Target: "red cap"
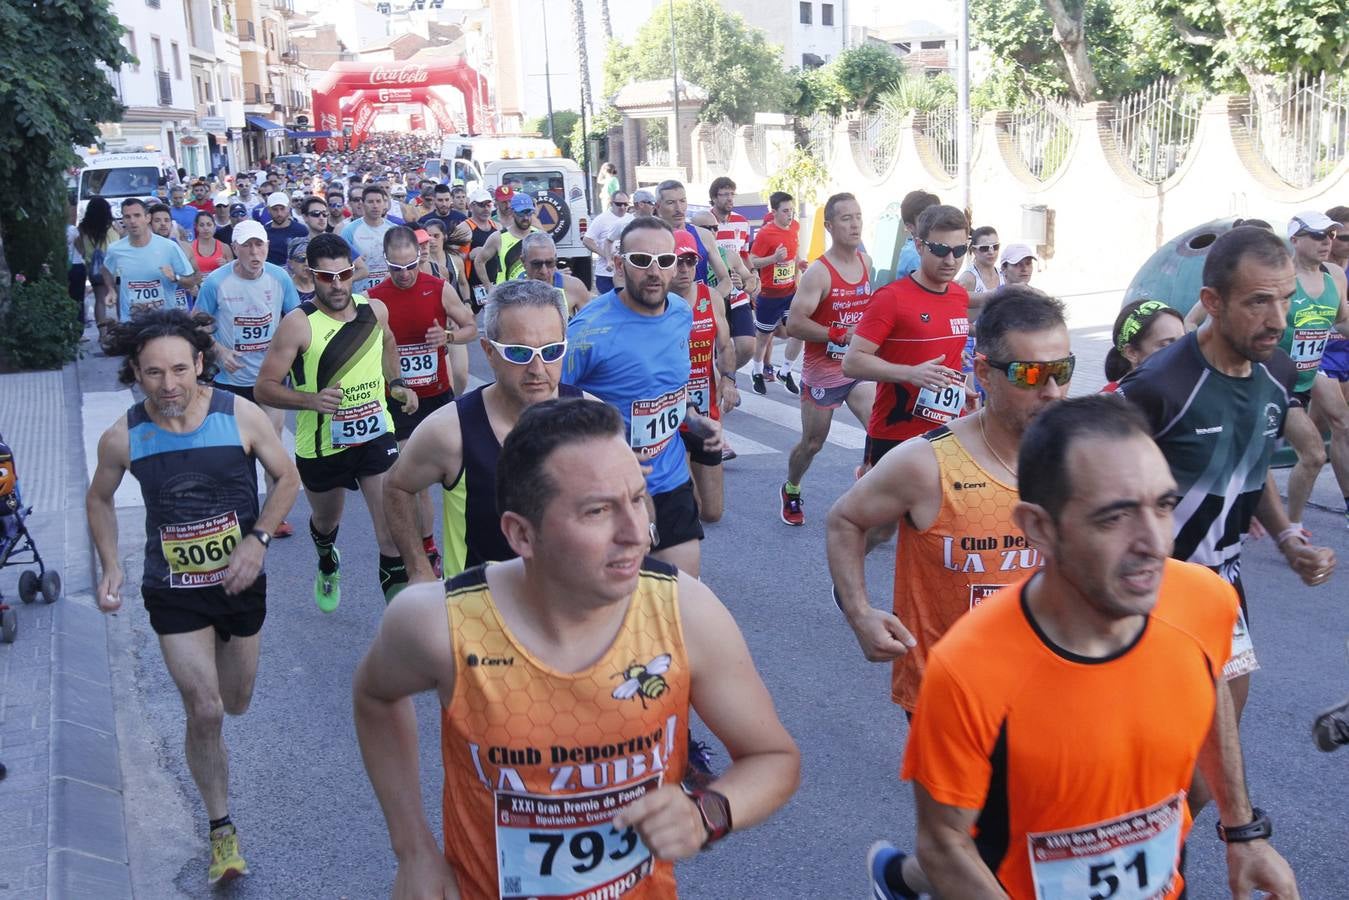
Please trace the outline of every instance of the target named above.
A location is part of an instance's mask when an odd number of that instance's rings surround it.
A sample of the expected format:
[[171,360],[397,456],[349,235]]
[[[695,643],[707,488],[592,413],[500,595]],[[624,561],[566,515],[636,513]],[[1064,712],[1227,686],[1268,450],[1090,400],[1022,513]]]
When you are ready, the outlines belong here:
[[494,199],[498,202],[508,201],[513,197],[514,193],[512,189],[507,185],[504,184],[497,187],[494,192]]
[[423,229],[419,228],[414,230],[414,233],[419,244],[424,244],[429,242],[429,233]]
[[693,253],[698,253],[698,246],[692,234],[685,229],[680,228],[674,232],[675,241],[675,245],[674,249],[676,254]]

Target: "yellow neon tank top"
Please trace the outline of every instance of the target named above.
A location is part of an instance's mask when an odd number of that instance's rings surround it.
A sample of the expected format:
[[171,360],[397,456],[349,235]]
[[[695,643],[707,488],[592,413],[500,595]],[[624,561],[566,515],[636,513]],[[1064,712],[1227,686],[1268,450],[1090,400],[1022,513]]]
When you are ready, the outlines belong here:
[[965,613],[1001,587],[1015,582],[1042,564],[1038,551],[1027,547],[1024,536],[1012,522],[1011,511],[1020,498],[1017,489],[991,476],[972,457],[946,425],[924,434],[938,461],[942,500],[938,515],[931,527],[921,533],[901,520],[897,544],[894,583],[894,610],[918,644],[894,662],[892,674],[892,700],[911,712],[915,709],[926,658],[933,645]]
[[457,676],[452,701],[442,712],[443,808],[446,858],[454,868],[463,898],[588,897],[675,898],[673,864],[656,861],[632,830],[617,831],[609,823],[619,810],[648,791],[681,782],[686,762],[690,678],[679,617],[676,568],[648,558],[621,628],[613,644],[592,667],[573,673],[562,673],[534,658],[505,627],[490,596],[484,565],[470,569],[448,582],[446,602]]

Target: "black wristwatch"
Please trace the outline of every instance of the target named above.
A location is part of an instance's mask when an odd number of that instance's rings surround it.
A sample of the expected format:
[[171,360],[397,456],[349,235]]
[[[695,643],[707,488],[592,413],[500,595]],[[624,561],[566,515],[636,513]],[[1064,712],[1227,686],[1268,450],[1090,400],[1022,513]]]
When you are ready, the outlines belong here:
[[269,548],[272,536],[262,529],[256,528],[250,531],[250,535],[256,538],[262,545],[265,549]]
[[1238,843],[1270,838],[1273,833],[1272,823],[1267,814],[1261,808],[1253,808],[1253,821],[1246,825],[1229,827],[1224,827],[1220,822],[1216,826],[1218,837],[1226,843]]
[[391,389],[397,387],[407,388],[408,386],[406,380],[402,376],[389,381],[387,386]]
[[697,808],[706,833],[706,838],[702,846],[704,850],[731,832],[732,828],[731,812],[727,798],[719,792],[706,789],[698,789],[690,790],[685,787],[685,792],[694,803]]

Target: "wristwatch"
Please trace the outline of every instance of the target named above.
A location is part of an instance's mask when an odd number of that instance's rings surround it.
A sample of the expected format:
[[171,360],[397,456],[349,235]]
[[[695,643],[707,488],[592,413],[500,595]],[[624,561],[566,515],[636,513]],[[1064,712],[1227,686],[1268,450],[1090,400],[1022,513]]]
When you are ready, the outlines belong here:
[[697,789],[691,790],[684,788],[685,792],[694,803],[697,808],[707,835],[701,849],[706,849],[732,831],[732,818],[728,800],[723,794],[709,789]]
[[1261,808],[1252,808],[1253,821],[1248,824],[1240,826],[1224,827],[1220,822],[1216,826],[1218,837],[1226,843],[1238,843],[1270,838],[1273,833],[1272,823],[1267,814]]
[[262,545],[265,549],[269,548],[272,536],[262,529],[256,528],[250,531],[250,535],[256,538]]
[[392,379],[388,383],[388,387],[391,389],[397,387],[407,388],[408,386],[406,380],[401,377]]

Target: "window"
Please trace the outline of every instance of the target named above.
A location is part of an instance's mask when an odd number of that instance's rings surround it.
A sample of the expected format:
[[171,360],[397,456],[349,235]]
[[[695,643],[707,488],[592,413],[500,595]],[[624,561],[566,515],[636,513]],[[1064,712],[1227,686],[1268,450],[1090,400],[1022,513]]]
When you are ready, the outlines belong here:
[[176,42],[171,42],[171,53],[173,65],[173,73],[175,80],[182,80],[182,73],[179,46]]
[[834,4],[830,3],[822,3],[820,22],[822,26],[834,26]]
[[152,53],[154,60],[156,70],[160,72],[164,71],[164,60],[161,41],[158,37],[152,36],[151,40],[152,44]]
[[803,0],[799,4],[800,24],[811,24],[813,19],[812,2],[809,0]]
[[134,72],[139,71],[139,61],[134,31],[127,29],[126,36],[127,41],[126,46],[129,53],[133,59],[130,64],[130,69]]
[[920,42],[920,49],[927,50],[940,50],[945,48],[945,40],[925,40]]

